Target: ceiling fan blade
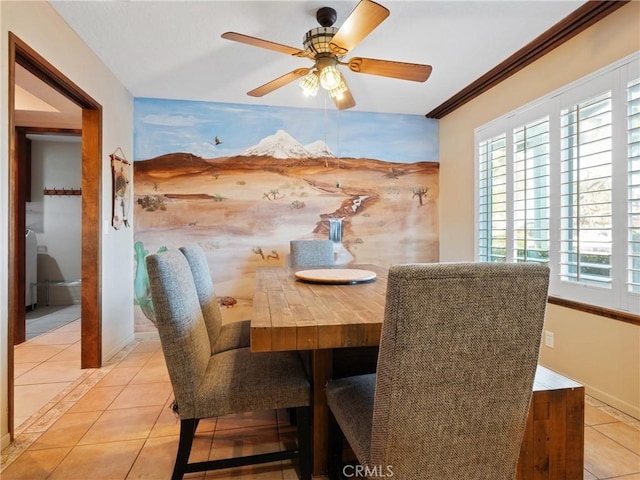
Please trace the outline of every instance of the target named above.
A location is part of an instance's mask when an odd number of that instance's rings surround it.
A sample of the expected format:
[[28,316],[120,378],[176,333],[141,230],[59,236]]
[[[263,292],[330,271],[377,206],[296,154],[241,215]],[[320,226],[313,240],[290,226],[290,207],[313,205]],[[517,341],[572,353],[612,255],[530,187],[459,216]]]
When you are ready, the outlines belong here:
[[267,49],[293,56],[300,57],[309,57],[309,54],[305,51],[300,49],[277,43],[246,35],[234,32],[226,32],[221,35],[222,38],[233,41]]
[[344,55],[351,50],[358,44],[389,16],[389,10],[383,6],[369,0],[361,0],[336,33],[332,39],[329,46],[334,54],[339,55]]
[[428,65],[400,62],[366,58],[356,57],[349,60],[348,65],[349,69],[354,72],[394,78],[419,82],[423,82],[427,80],[431,73],[432,67]]
[[251,91],[247,92],[247,95],[254,97],[261,97],[273,91],[290,83],[299,78],[306,76],[311,70],[310,68],[299,68],[273,80]]
[[332,97],[332,99],[338,110],[343,110],[351,108],[355,106],[356,104],[354,99],[349,88],[343,78],[342,81],[347,89],[342,92],[340,96]]

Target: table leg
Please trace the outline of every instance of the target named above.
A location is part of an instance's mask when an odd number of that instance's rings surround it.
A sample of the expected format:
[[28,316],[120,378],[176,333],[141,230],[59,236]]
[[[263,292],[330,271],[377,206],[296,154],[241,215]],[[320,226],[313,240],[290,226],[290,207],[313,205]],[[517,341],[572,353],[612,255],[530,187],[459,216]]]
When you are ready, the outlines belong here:
[[312,406],[313,410],[312,433],[313,465],[313,475],[319,475],[326,474],[328,470],[328,444],[329,412],[326,399],[325,388],[326,382],[332,378],[332,372],[333,352],[330,348],[329,349],[315,350],[311,353],[311,365],[313,389],[313,401]]

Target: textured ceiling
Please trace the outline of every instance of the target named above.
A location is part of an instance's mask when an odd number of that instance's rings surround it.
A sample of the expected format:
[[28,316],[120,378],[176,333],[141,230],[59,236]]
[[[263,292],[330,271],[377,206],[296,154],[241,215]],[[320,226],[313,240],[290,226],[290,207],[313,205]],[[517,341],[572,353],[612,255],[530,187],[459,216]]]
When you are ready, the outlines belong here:
[[[339,13],[336,26],[340,26],[358,2],[352,1],[150,1],[51,1],[52,5],[134,96],[296,107],[335,108],[326,95],[306,99],[295,82],[261,98],[248,97],[245,93],[296,68],[310,66],[311,61],[221,39],[222,32],[233,31],[302,49],[302,38],[305,31],[318,26],[314,15],[318,8],[330,5]],[[390,16],[348,55],[433,65],[433,74],[424,84],[355,73],[346,70],[345,76],[355,99],[357,111],[426,114],[579,7],[585,1],[482,1],[409,1],[385,0],[380,2],[390,10]]]

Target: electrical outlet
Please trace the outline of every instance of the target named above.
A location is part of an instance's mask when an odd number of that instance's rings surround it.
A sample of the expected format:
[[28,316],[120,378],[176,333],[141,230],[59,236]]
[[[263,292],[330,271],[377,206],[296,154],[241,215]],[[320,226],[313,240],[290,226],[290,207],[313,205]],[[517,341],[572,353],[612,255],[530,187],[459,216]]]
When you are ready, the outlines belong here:
[[554,333],[550,331],[545,331],[545,345],[550,348],[554,348]]

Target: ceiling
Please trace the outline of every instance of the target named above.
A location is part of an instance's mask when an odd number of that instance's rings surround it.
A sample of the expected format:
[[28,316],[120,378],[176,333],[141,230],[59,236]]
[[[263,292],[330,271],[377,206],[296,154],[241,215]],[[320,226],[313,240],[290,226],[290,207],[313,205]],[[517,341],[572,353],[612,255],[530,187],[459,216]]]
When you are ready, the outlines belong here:
[[15,65],[15,125],[19,127],[30,127],[60,129],[80,129],[82,125],[82,109],[77,105],[65,97],[21,66]]
[[[264,1],[224,1],[210,0],[158,1],[100,1],[94,2],[49,0],[51,4],[124,85],[134,97],[146,97],[294,107],[336,108],[323,91],[315,97],[303,97],[296,81],[260,98],[249,97],[245,93],[299,67],[312,66],[309,60],[222,39],[220,35],[228,30],[302,49],[302,37],[307,30],[319,26],[314,15],[319,7],[332,6],[338,13],[338,28],[356,5],[357,1],[316,0]],[[345,76],[355,99],[357,111],[426,114],[518,50],[583,4],[583,0],[471,1],[420,1],[380,0],[390,11],[389,17],[347,55],[433,65],[433,72],[425,84],[356,73],[346,70]]]

